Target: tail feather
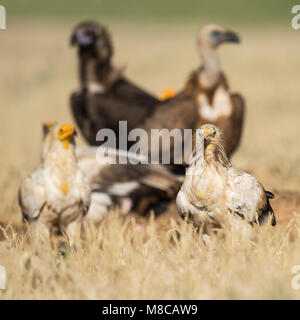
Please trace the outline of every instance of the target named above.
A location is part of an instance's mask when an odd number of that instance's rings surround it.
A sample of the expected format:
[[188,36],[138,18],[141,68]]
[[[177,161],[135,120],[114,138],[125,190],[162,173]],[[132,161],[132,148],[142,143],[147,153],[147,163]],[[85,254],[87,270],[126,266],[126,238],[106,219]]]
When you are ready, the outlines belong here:
[[268,191],[265,191],[266,195],[268,199],[274,199],[275,197],[275,196],[272,192]]
[[258,220],[259,224],[263,224],[270,216],[271,218],[271,225],[274,226],[276,225],[276,218],[274,212],[272,208],[269,200],[274,198],[275,197],[273,193],[269,191],[265,191],[266,196],[267,198],[267,202],[266,207],[263,213],[259,218]]

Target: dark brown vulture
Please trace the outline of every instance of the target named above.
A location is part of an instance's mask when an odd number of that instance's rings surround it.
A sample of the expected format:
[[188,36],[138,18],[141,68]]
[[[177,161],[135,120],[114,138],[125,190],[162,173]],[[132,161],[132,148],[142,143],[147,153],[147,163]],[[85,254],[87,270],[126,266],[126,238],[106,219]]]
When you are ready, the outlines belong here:
[[144,122],[152,111],[153,106],[160,101],[131,82],[122,74],[122,70],[115,68],[112,64],[113,48],[111,38],[106,28],[95,22],[83,22],[76,27],[71,36],[71,44],[78,47],[80,89],[71,95],[71,109],[78,126],[88,143],[92,145],[96,145],[96,135],[98,131],[103,128],[108,128],[113,130],[118,138],[119,126],[119,120],[128,120],[127,126],[129,130],[136,128],[138,124]]

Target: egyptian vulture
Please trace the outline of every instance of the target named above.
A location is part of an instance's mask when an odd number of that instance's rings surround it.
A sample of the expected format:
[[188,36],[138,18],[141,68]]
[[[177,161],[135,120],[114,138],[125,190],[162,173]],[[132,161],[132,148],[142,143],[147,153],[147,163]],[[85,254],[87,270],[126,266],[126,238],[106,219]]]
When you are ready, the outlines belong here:
[[87,213],[90,205],[90,190],[88,181],[81,169],[79,169],[75,152],[75,139],[76,131],[74,126],[69,124],[56,124],[51,132],[47,134],[47,151],[43,152],[43,157],[41,165],[26,178],[22,182],[19,189],[19,202],[24,220],[28,221],[33,239],[40,239],[39,236],[48,236],[50,237],[61,234],[67,235],[72,246],[76,238],[80,236],[81,228],[84,217]]
[[[126,214],[132,211],[143,215],[152,210],[157,214],[162,213],[167,207],[170,202],[175,199],[181,185],[182,179],[173,174],[161,165],[136,163],[147,160],[142,156],[138,157],[129,153],[102,147],[88,146],[76,147],[76,153],[79,167],[84,173],[88,179],[91,191],[91,203],[87,218],[97,223],[101,222],[111,207],[119,207],[122,213]],[[54,124],[50,122],[43,125],[42,159],[47,154],[49,146],[49,134],[53,130]],[[127,164],[120,164],[123,160]]]
[[214,125],[208,124],[197,130],[195,148],[191,156],[189,166],[182,186],[177,196],[176,203],[177,209],[182,218],[186,218],[196,226],[203,228],[203,232],[206,234],[211,227],[215,228],[220,227],[224,218],[232,219],[233,216],[235,221],[242,221],[242,218],[250,224],[257,222],[259,224],[263,223],[266,218],[270,216],[272,225],[276,224],[275,216],[269,202],[274,196],[271,192],[265,191],[264,187],[250,174],[238,169],[232,167],[226,154],[219,130]]
[[80,89],[74,92],[71,96],[71,111],[83,135],[90,145],[97,145],[96,136],[99,129],[106,128],[112,129],[118,137],[119,129],[119,120],[126,120],[128,130],[134,129],[149,116],[152,111],[152,107],[157,104],[159,100],[134,84],[123,75],[123,70],[115,68],[112,64],[113,49],[111,37],[105,27],[95,22],[84,22],[75,27],[71,37],[71,45],[77,46],[78,50]]
[[[222,71],[217,52],[217,48],[222,44],[227,43],[239,43],[239,37],[233,32],[216,25],[209,24],[203,27],[200,31],[197,37],[197,45],[203,64],[190,75],[183,89],[176,96],[158,104],[155,108],[155,110],[147,120],[139,126],[147,131],[149,136],[152,129],[162,129],[166,128],[170,131],[176,128],[179,128],[183,137],[183,129],[193,129],[194,131],[204,123],[209,122],[214,124],[220,127],[224,133],[225,145],[225,150],[229,157],[239,144],[243,122],[244,114],[244,99],[238,94],[232,94],[229,89],[224,73]],[[171,164],[180,161],[185,165],[185,159],[179,159],[174,150],[174,142],[171,140]],[[184,173],[184,167],[181,165],[172,165],[173,170],[178,173]],[[149,156],[151,151],[151,139],[147,141],[143,141],[142,144],[148,144]],[[160,154],[167,151],[160,147]]]

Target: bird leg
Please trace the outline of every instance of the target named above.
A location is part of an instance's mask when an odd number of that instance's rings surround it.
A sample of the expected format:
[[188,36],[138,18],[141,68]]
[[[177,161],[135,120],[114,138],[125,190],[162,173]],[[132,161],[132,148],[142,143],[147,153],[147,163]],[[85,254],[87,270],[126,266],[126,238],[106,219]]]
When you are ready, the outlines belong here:
[[75,220],[68,224],[66,228],[65,227],[65,232],[68,238],[70,246],[73,247],[78,240],[80,239],[81,235],[82,227],[83,223],[83,219],[81,215],[79,215]]

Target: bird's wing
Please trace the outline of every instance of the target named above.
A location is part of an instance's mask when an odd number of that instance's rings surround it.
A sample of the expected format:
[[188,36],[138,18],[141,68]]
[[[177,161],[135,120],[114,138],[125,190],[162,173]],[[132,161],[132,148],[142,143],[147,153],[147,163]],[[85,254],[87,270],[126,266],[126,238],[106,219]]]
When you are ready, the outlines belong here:
[[75,92],[71,95],[70,104],[72,114],[75,120],[77,125],[80,129],[84,137],[87,141],[89,144],[94,145],[96,144],[96,139],[97,129],[91,118],[89,117],[87,109],[87,91],[86,89],[82,89]]
[[[146,130],[147,134],[140,142],[142,146],[147,145],[149,158],[152,151],[157,158],[159,152],[160,157],[161,159],[163,154],[168,155],[170,154],[170,163],[184,163],[184,144],[191,144],[192,138],[184,134],[184,129],[188,129],[192,130],[195,126],[198,117],[197,106],[194,100],[182,93],[180,93],[173,98],[159,104],[153,114],[145,122],[139,126],[145,130]],[[166,144],[157,143],[157,136],[155,141],[151,141],[151,136],[155,139],[152,129],[158,129],[163,141],[170,141],[170,145]],[[170,138],[171,133],[176,135],[177,138]],[[157,150],[153,150],[153,146],[157,146]]]
[[116,95],[121,96],[128,99],[126,100],[129,102],[135,102],[143,107],[148,108],[152,108],[155,104],[159,103],[159,99],[148,93],[136,85],[134,84],[124,77],[122,77],[114,88]]
[[46,202],[46,194],[44,184],[43,169],[44,168],[40,167],[34,171],[31,175],[24,179],[20,186],[19,191],[19,204],[21,208],[24,219],[34,219],[38,217],[42,209]]
[[164,210],[164,204],[175,198],[181,184],[177,177],[166,170],[159,165],[145,165],[141,164],[135,165],[127,164],[129,165],[112,165],[104,169],[101,176],[102,180],[105,176],[106,184],[102,182],[102,187],[106,186],[105,188],[109,194],[115,197],[126,197],[130,199],[132,204],[132,210],[143,214],[152,208],[156,211],[161,206],[160,210]]
[[77,171],[79,172],[78,173],[79,178],[81,181],[80,186],[81,194],[81,198],[84,208],[84,215],[87,214],[88,211],[90,206],[91,200],[91,190],[89,186],[89,181],[81,169]]
[[197,110],[197,106],[192,98],[186,95],[181,92],[172,98],[160,103],[157,107],[154,112],[145,123],[140,125],[147,130],[154,129],[165,129],[171,130],[175,128],[183,129],[188,128],[192,129],[194,124],[196,123]]
[[109,156],[105,157],[104,154],[98,162],[97,157],[97,151],[99,147],[90,146],[87,146],[83,147],[77,147],[76,150],[76,154],[79,168],[82,170],[90,182],[95,180],[104,167],[111,164],[113,160],[110,160]]
[[176,190],[178,191],[179,183],[178,178],[160,166],[161,165],[147,165],[139,164],[135,165],[129,164],[124,165],[118,164],[113,164],[102,167],[104,166],[99,167],[98,174],[93,176],[92,186],[98,190],[96,191],[106,191],[117,196],[126,196],[140,189],[146,189],[151,193],[151,189],[164,192],[168,195],[175,194]]
[[155,203],[159,204],[160,201],[174,199],[180,187],[180,180],[166,169],[160,165],[132,164],[117,164],[109,163],[103,164],[96,159],[94,148],[89,150],[85,148],[85,152],[79,149],[78,162],[79,167],[82,169],[89,179],[92,192],[100,192],[108,195],[114,198],[117,204],[119,203],[121,198],[131,198],[137,207],[139,202],[147,203],[147,198],[151,199],[151,204]]
[[103,128],[109,128],[117,132],[119,131],[119,121],[127,121],[128,131],[138,127],[139,123],[144,122],[151,112],[154,106],[159,103],[159,100],[140,89],[124,78],[120,78],[110,87],[103,92],[92,94],[88,94],[86,106],[88,117],[94,124],[98,131]]
[[233,110],[232,117],[232,123],[231,127],[233,132],[230,141],[227,142],[226,150],[228,155],[231,155],[236,149],[239,145],[241,138],[244,119],[246,107],[244,98],[239,94],[235,93],[231,95],[231,101]]
[[262,185],[251,175],[243,171],[234,168],[230,168],[228,172],[227,205],[231,212],[236,214],[246,219],[250,222],[262,221],[267,216],[271,215],[272,217],[274,216],[272,208],[271,208],[267,194]]
[[190,214],[193,214],[194,212],[190,209],[191,205],[187,198],[185,193],[184,190],[181,189],[178,193],[176,199],[176,207],[178,212],[182,219],[189,218],[191,218],[187,216]]
[[167,170],[164,166],[152,164],[147,166],[143,165],[139,168],[143,173],[141,177],[140,183],[151,188],[163,191],[171,198],[175,197],[180,187],[181,183],[181,179]]

